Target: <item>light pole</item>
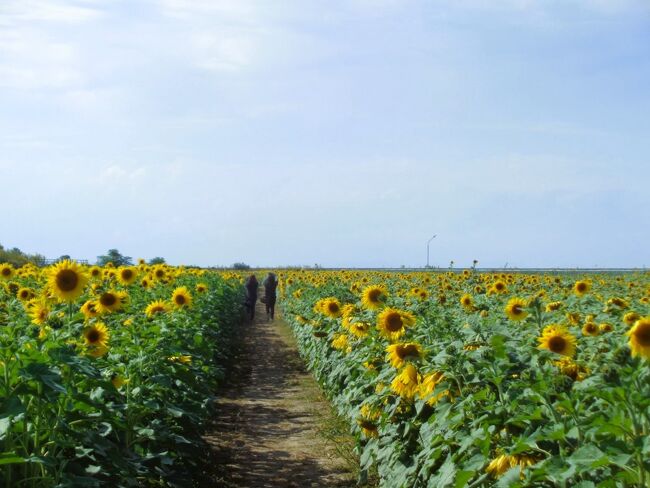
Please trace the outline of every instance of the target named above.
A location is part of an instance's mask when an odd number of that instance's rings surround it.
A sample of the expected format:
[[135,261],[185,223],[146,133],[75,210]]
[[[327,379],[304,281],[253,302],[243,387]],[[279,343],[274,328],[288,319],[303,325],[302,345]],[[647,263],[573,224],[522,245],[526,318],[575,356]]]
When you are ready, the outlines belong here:
[[430,238],[427,243],[427,262],[426,267],[429,268],[429,249],[431,241],[436,238],[436,235],[432,235],[434,236]]

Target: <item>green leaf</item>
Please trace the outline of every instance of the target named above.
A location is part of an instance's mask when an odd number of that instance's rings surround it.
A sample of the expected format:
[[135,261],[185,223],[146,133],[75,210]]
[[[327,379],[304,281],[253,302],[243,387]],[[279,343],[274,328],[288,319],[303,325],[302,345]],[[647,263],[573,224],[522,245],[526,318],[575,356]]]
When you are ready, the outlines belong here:
[[15,464],[22,464],[26,462],[24,458],[19,456],[12,452],[5,452],[0,454],[0,465]]

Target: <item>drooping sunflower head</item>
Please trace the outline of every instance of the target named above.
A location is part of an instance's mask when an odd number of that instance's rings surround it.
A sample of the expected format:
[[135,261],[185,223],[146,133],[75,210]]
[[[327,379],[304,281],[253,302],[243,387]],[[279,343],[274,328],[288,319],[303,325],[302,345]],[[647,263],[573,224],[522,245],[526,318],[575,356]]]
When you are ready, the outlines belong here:
[[520,321],[524,319],[528,316],[528,312],[526,310],[527,306],[527,302],[521,298],[513,297],[508,302],[505,308],[505,312],[509,319],[516,321]]
[[391,384],[392,391],[404,399],[408,400],[412,400],[417,392],[421,380],[421,376],[416,369],[411,363],[407,363],[405,367],[401,371],[393,380]]
[[192,297],[186,286],[182,286],[175,289],[172,294],[172,301],[173,305],[177,308],[187,308],[191,307],[192,303]]
[[145,310],[145,313],[147,317],[151,318],[158,314],[163,314],[169,311],[169,307],[168,303],[162,300],[156,300],[148,305]]
[[578,296],[582,296],[589,292],[591,288],[591,283],[588,281],[584,280],[580,280],[575,282],[573,289],[574,293]]
[[402,343],[389,345],[386,349],[388,356],[388,360],[393,367],[398,369],[404,366],[407,362],[419,360],[423,355],[423,350],[421,345],[417,343],[412,342],[410,343]]
[[127,286],[131,285],[137,278],[137,273],[135,269],[131,267],[124,267],[119,269],[117,277],[119,282],[124,285]]
[[650,315],[637,320],[632,328],[626,333],[629,337],[629,341],[628,343],[633,357],[640,356],[646,359],[650,359]]
[[362,293],[362,302],[363,306],[369,309],[377,309],[382,307],[385,303],[388,296],[387,289],[383,286],[377,285],[373,285],[365,288]]
[[56,264],[49,270],[48,277],[48,285],[50,290],[59,301],[70,303],[83,294],[88,281],[88,276],[84,270],[75,261],[65,260]]
[[566,328],[560,325],[553,324],[546,327],[542,332],[542,336],[538,338],[540,349],[546,349],[554,353],[570,357],[574,356],[576,347],[576,338],[572,334],[568,332]]

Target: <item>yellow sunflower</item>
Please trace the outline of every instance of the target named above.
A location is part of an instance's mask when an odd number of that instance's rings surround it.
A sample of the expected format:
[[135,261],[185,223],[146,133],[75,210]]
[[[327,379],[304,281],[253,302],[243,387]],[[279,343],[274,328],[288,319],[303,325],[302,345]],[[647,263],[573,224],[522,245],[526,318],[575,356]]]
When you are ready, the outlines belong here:
[[578,296],[582,296],[589,292],[591,288],[591,283],[588,281],[584,280],[580,280],[575,282],[573,289],[574,293]]
[[582,328],[582,334],[586,336],[598,336],[600,332],[599,328],[597,324],[591,321],[587,321]]
[[118,311],[122,308],[122,300],[120,296],[115,290],[110,290],[103,293],[99,297],[96,302],[96,307],[99,313],[103,314],[106,313],[110,313]]
[[388,296],[387,289],[383,286],[376,285],[372,285],[365,288],[362,293],[362,302],[363,306],[369,309],[377,309],[382,307],[385,303]]
[[66,302],[72,302],[84,293],[84,290],[88,281],[88,276],[77,263],[69,260],[65,260],[58,263],[51,268],[48,273],[48,285],[50,290],[59,301]]
[[90,277],[93,278],[101,278],[102,276],[102,269],[98,266],[92,266],[89,270]]
[[650,359],[650,315],[637,320],[632,328],[626,333],[629,337],[629,342],[628,342],[633,357],[640,356],[646,359]]
[[36,325],[42,325],[46,323],[49,317],[50,312],[50,308],[45,300],[37,300],[34,304],[30,309],[29,314],[32,323]]
[[540,349],[545,349],[558,354],[571,357],[575,354],[576,342],[575,336],[568,332],[566,328],[560,325],[553,324],[546,327],[543,331],[542,336],[538,338]]
[[336,318],[341,316],[343,311],[342,306],[338,299],[331,297],[320,300],[317,304],[318,310],[325,315],[332,318]]
[[123,285],[128,286],[132,284],[137,278],[137,273],[135,269],[131,267],[124,267],[119,269],[117,277],[119,282]]
[[8,263],[4,263],[0,264],[0,279],[7,281],[8,280],[12,278],[14,274],[14,269],[12,265]]
[[407,363],[400,373],[395,377],[391,383],[391,387],[394,393],[407,400],[412,400],[417,392],[421,378],[421,377],[417,370],[411,363]]
[[404,334],[407,327],[414,325],[416,320],[412,313],[409,312],[388,307],[383,310],[377,317],[377,327],[383,336],[392,340],[396,340]]
[[499,280],[492,285],[491,290],[494,293],[502,294],[507,292],[507,287],[506,285],[503,281]]
[[418,388],[418,397],[423,400],[427,400],[427,403],[432,406],[445,396],[450,396],[449,390],[445,390],[437,394],[432,396],[437,385],[444,379],[444,375],[440,372],[433,372],[424,376]]
[[86,319],[97,317],[99,315],[99,311],[97,308],[97,302],[92,300],[88,300],[82,305],[81,310]]
[[197,283],[195,287],[196,292],[199,293],[205,293],[208,289],[208,288],[207,284],[203,283]]
[[417,343],[402,343],[390,345],[386,348],[388,355],[388,360],[393,367],[398,369],[404,366],[408,362],[422,358],[423,354],[423,350],[421,345]]
[[623,317],[623,321],[629,326],[631,326],[635,324],[637,320],[641,318],[640,314],[639,314],[635,312],[627,312]]
[[177,308],[187,308],[191,307],[192,303],[192,297],[188,290],[186,286],[182,286],[175,289],[172,294],[172,304]]
[[20,301],[25,302],[30,300],[36,296],[36,293],[32,289],[25,287],[19,289],[16,296]]
[[108,350],[108,342],[110,335],[108,329],[104,323],[99,322],[84,329],[83,335],[88,354],[95,357],[103,356]]
[[527,302],[521,298],[513,297],[508,302],[505,308],[505,312],[508,317],[509,318],[514,321],[520,321],[524,319],[528,316],[528,312],[524,309],[527,307]]
[[463,294],[460,299],[460,303],[463,307],[464,308],[469,311],[473,310],[474,306],[474,304],[472,296],[468,294]]
[[152,302],[146,307],[145,312],[146,316],[150,318],[160,313],[165,313],[169,311],[169,306],[167,302],[163,300],[157,300]]

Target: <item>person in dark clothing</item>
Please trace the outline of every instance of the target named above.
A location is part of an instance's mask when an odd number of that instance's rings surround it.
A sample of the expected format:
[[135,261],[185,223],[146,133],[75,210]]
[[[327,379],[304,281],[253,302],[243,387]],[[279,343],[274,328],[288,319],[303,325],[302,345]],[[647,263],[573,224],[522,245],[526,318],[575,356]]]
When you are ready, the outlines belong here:
[[267,319],[274,320],[274,309],[276,301],[276,290],[278,283],[277,276],[273,273],[269,273],[265,279],[263,284],[265,291]]
[[253,320],[255,312],[255,305],[257,300],[258,290],[259,285],[257,280],[254,274],[247,278],[245,283],[246,295],[246,303],[248,310],[250,319]]

